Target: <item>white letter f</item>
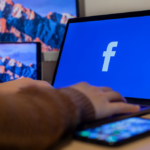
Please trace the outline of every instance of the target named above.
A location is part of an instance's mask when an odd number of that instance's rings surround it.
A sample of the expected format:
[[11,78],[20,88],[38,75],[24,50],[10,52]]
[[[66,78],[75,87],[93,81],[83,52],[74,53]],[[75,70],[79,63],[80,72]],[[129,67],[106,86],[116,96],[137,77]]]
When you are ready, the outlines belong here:
[[103,52],[103,57],[105,57],[102,71],[105,72],[109,71],[108,70],[109,65],[110,61],[110,58],[115,56],[116,52],[117,51],[112,51],[113,47],[117,47],[118,46],[118,42],[113,42],[109,43],[109,44],[106,51]]

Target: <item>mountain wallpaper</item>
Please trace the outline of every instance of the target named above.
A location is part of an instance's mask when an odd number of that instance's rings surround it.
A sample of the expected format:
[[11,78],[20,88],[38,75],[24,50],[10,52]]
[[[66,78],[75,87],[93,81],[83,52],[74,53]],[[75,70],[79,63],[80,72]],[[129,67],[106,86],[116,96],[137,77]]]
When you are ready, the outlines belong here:
[[68,19],[77,17],[76,16],[76,4],[75,0],[41,0],[43,1],[33,0],[28,1],[26,0],[0,0],[0,41],[5,42],[31,42],[33,41],[42,43],[42,52],[53,51],[59,51],[63,38],[65,31],[66,26]]
[[1,83],[14,80],[26,77],[37,80],[37,74],[36,69],[37,71],[36,65],[32,64],[28,66],[27,66],[24,64],[20,62],[18,62],[14,59],[12,59],[9,57],[1,57],[0,55],[0,83]]
[[27,43],[25,44],[5,44],[1,44],[0,47],[0,83],[1,83],[18,79],[26,77],[36,80],[37,78],[37,70],[36,53],[36,45],[34,44],[27,44]]

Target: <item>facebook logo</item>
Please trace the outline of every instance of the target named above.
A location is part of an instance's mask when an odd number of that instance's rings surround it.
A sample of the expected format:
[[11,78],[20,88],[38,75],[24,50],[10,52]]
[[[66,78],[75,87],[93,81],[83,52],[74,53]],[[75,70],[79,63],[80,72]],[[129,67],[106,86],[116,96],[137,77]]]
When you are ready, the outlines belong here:
[[103,72],[107,72],[109,67],[110,62],[110,58],[115,56],[116,52],[117,51],[112,51],[113,48],[118,46],[118,42],[113,42],[109,43],[109,44],[106,51],[103,52],[103,57],[105,57],[103,66],[102,71]]

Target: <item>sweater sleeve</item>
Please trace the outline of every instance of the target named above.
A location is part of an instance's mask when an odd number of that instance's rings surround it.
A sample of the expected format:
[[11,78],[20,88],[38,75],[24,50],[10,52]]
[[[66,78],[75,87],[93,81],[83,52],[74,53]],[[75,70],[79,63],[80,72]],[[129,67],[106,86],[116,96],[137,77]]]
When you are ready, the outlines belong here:
[[43,150],[57,142],[65,132],[74,127],[79,123],[83,121],[87,121],[95,118],[95,114],[94,109],[92,105],[86,96],[78,91],[71,88],[55,89],[47,89],[49,90],[44,89],[43,91],[36,89],[28,89],[23,90],[15,95],[11,94],[7,95],[0,95],[0,149],[30,149]]

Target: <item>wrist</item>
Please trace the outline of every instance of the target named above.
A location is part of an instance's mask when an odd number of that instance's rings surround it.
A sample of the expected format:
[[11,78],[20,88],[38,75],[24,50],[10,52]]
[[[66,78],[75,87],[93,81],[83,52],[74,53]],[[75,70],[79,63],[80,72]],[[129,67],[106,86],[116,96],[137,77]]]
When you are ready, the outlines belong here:
[[77,119],[77,123],[85,122],[90,121],[94,119],[95,119],[95,111],[93,106],[89,99],[82,93],[75,89],[71,88],[64,88],[62,89],[58,89],[61,93],[65,94],[69,99],[70,97],[70,99],[72,103],[76,108]]

